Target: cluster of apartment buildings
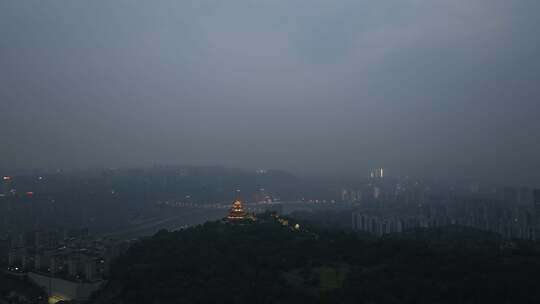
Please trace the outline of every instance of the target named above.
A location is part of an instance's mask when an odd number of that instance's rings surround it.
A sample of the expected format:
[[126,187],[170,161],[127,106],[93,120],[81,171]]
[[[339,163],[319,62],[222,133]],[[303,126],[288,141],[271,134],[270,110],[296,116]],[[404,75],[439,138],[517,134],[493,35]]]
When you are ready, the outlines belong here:
[[510,204],[505,201],[492,199],[468,197],[455,199],[439,203],[430,203],[418,204],[408,210],[401,209],[398,213],[382,209],[377,212],[365,210],[360,210],[352,213],[352,221],[351,226],[353,230],[369,232],[379,236],[388,233],[402,232],[415,227],[434,227],[450,225],[462,225],[495,232],[508,239],[522,239],[535,240],[540,239],[540,191],[535,191],[535,205],[521,206]]
[[106,280],[112,261],[129,247],[129,242],[120,241],[108,238],[98,238],[90,237],[86,230],[67,230],[63,228],[46,228],[14,235],[11,237],[7,257],[7,271],[13,275],[26,276],[36,284],[42,287],[51,299],[62,300],[84,300]]

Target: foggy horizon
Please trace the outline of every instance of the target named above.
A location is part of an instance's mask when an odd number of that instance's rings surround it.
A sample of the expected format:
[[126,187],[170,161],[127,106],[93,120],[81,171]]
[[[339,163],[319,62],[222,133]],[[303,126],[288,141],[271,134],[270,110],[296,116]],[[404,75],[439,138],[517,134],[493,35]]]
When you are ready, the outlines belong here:
[[540,70],[539,1],[387,1],[257,1],[237,0],[224,3],[215,1],[184,1],[180,2],[104,1],[0,1],[0,112],[2,152],[0,168],[67,168],[146,167],[156,164],[278,169],[302,176],[365,176],[370,168],[385,167],[393,174],[439,178],[475,178],[501,183],[540,186]]

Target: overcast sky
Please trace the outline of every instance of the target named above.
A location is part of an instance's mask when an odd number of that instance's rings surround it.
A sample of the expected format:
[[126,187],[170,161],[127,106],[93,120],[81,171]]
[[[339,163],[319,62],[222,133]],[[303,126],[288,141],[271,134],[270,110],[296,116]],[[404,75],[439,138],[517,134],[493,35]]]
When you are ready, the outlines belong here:
[[144,166],[159,164],[221,165],[250,168],[279,168],[302,174],[365,175],[368,167],[382,166],[400,175],[485,178],[511,182],[540,183],[540,0],[473,0],[350,0],[108,1],[48,1],[0,0],[0,142],[2,146],[0,167],[45,168]]

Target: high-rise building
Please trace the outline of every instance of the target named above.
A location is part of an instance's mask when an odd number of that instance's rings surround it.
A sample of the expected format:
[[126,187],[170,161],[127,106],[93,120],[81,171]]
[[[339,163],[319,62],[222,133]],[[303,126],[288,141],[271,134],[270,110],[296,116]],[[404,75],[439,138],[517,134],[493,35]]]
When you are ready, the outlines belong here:
[[521,187],[519,190],[518,197],[518,201],[520,205],[529,206],[533,203],[533,192],[530,188],[526,187]]
[[535,212],[537,220],[540,220],[540,189],[535,189],[533,193],[534,203]]
[[9,195],[12,189],[13,183],[12,177],[10,176],[3,176],[1,180],[0,179],[1,184],[0,195],[1,193],[4,197],[5,196]]
[[535,189],[533,192],[533,197],[534,207],[535,217],[534,219],[536,223],[535,224],[535,234],[534,238],[537,240],[540,239],[540,189]]
[[381,195],[381,188],[379,187],[374,187],[373,192],[373,198],[376,200],[380,199]]
[[371,170],[370,175],[371,178],[374,179],[380,179],[384,178],[384,168],[378,168]]
[[519,195],[518,191],[514,188],[510,187],[505,187],[503,190],[503,200],[507,203],[513,204],[517,204],[518,202]]

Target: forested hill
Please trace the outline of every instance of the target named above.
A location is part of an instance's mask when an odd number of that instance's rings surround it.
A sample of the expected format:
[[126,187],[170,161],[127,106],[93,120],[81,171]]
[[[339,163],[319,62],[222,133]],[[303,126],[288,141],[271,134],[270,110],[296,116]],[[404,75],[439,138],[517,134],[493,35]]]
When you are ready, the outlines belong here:
[[383,238],[374,238],[314,227],[300,223],[299,229],[295,229],[296,222],[290,218],[286,226],[284,219],[266,216],[254,223],[242,225],[232,225],[220,222],[210,222],[200,226],[177,232],[162,231],[137,243],[114,266],[109,284],[94,296],[93,303],[428,303],[540,303],[540,290],[537,281],[540,270],[539,246],[530,242],[516,243],[503,242],[493,235],[466,228],[452,227],[422,230]]

